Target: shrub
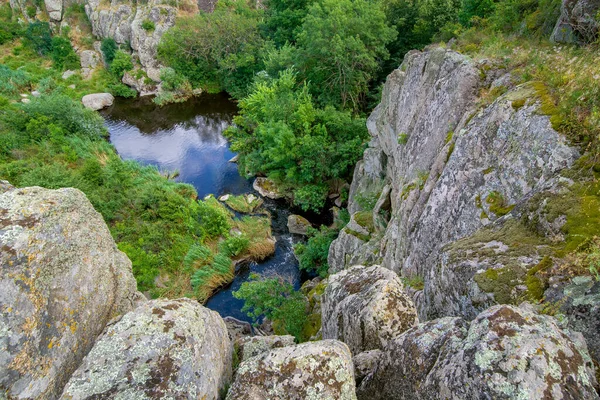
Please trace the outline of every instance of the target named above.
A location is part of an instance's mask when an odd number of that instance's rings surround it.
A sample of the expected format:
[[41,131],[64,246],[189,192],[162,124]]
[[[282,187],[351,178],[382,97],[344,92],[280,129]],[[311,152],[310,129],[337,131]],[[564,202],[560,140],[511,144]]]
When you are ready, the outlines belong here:
[[114,59],[118,50],[118,47],[114,39],[110,38],[103,38],[101,45],[101,50],[104,56],[106,63],[110,66]]
[[35,21],[35,22],[29,24],[24,34],[25,43],[40,55],[48,55],[52,50],[52,40],[50,27],[48,22]]
[[299,260],[300,269],[316,273],[323,277],[327,276],[329,267],[327,261],[329,248],[333,240],[337,238],[338,234],[338,230],[323,226],[318,230],[309,227],[308,234],[309,239],[306,244],[298,244],[293,248]]
[[148,19],[144,19],[146,20],[143,20],[141,25],[144,30],[148,32],[151,32],[155,30],[155,24],[152,20]]
[[130,55],[121,50],[117,50],[112,61],[110,65],[110,70],[113,75],[119,80],[121,80],[125,72],[133,69],[133,63]]
[[199,222],[202,228],[203,236],[207,238],[216,238],[220,236],[226,236],[231,228],[230,223],[230,218],[225,210],[221,206],[210,201],[198,201],[199,211],[198,209]]
[[0,94],[11,96],[18,95],[21,91],[26,89],[31,83],[31,77],[25,72],[21,70],[13,70],[8,67],[4,65],[0,64]]
[[241,236],[232,236],[219,243],[219,252],[229,257],[235,257],[246,251],[249,247],[250,241],[247,237]]

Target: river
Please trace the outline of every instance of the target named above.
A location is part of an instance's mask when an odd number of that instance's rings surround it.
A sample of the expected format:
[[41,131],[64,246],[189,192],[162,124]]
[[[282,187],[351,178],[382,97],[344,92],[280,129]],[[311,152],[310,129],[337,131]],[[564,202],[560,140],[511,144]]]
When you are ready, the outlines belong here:
[[[221,134],[230,123],[238,109],[225,95],[202,95],[186,102],[157,107],[149,97],[130,99],[117,98],[112,106],[102,112],[111,141],[123,159],[134,160],[146,165],[153,165],[162,171],[178,171],[177,181],[188,183],[194,186],[200,198],[212,193],[217,197],[226,194],[254,193],[251,180],[241,177],[237,170],[237,165],[228,161],[236,155],[230,150],[228,141]],[[251,264],[241,268],[234,281],[211,297],[205,306],[218,312],[224,317],[231,316],[244,321],[252,321],[241,310],[243,302],[234,298],[232,294],[253,272],[265,276],[279,275],[293,284],[297,290],[303,280],[291,247],[298,238],[287,231],[287,218],[290,212],[285,202],[266,199],[265,206],[272,215],[272,232],[277,241],[275,254],[263,262]]]

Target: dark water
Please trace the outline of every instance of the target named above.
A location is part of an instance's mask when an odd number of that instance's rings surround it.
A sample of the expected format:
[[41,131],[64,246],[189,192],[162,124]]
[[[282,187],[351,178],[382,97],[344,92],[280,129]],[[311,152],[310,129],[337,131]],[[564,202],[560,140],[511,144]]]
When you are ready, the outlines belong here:
[[[237,165],[228,162],[235,154],[229,148],[228,142],[221,134],[230,123],[237,110],[236,105],[223,95],[204,95],[184,103],[168,105],[161,108],[154,105],[150,98],[130,99],[116,99],[114,105],[103,112],[111,140],[121,157],[157,167],[162,171],[180,171],[176,180],[194,185],[201,199],[208,194],[218,196],[229,193],[236,194],[252,192],[252,181],[242,178],[237,171]],[[217,293],[205,305],[225,316],[232,316],[241,320],[250,321],[240,310],[244,303],[232,297],[232,293],[248,278],[250,273],[257,273],[265,276],[280,275],[298,288],[302,278],[292,248],[295,238],[287,232],[287,218],[290,213],[284,202],[268,200],[264,204],[272,216],[272,231],[277,240],[275,255],[261,263],[253,263],[241,267],[233,283]]]

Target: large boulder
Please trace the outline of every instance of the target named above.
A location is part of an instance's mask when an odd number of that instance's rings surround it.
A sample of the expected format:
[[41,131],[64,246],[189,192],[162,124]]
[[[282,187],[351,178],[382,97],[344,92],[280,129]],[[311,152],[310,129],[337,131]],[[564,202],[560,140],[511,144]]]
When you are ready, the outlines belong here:
[[5,182],[0,182],[0,333],[0,397],[27,399],[56,399],[70,376],[76,369],[106,325],[113,317],[131,310],[136,302],[143,298],[137,291],[130,260],[118,250],[102,217],[94,208],[83,193],[75,189],[50,190],[37,187],[16,189]]
[[126,314],[119,320],[109,325],[67,384],[61,399],[86,399],[109,398],[136,399],[165,398],[219,400],[231,379],[232,348],[224,321],[217,313],[201,306],[197,301],[189,299],[173,300],[156,300],[148,302]]
[[322,334],[324,339],[337,339],[346,343],[354,355],[367,350],[381,349],[391,340],[418,323],[417,313],[411,298],[403,291],[403,284],[395,273],[379,266],[368,267],[356,266],[330,276],[322,300]]
[[446,318],[425,323],[408,331],[389,344],[375,369],[363,381],[358,391],[359,398],[372,400],[379,399],[393,400],[400,399],[599,399],[594,387],[596,382],[592,363],[581,335],[561,329],[554,318],[536,314],[526,302],[520,307],[503,305],[495,306],[481,313],[470,325],[459,318]]
[[89,94],[82,97],[82,102],[85,107],[96,111],[108,107],[112,105],[114,101],[114,97],[109,93],[96,93],[94,94]]
[[241,363],[236,374],[236,378],[227,395],[227,400],[303,400],[308,399],[331,400],[343,400],[356,399],[354,378],[351,354],[347,346],[339,341],[330,340],[315,342],[310,342],[298,345],[273,349],[267,353],[249,359]]
[[598,17],[600,10],[600,0],[562,0],[561,12],[551,36],[551,41],[562,43],[590,43],[597,39],[600,34],[600,21]]

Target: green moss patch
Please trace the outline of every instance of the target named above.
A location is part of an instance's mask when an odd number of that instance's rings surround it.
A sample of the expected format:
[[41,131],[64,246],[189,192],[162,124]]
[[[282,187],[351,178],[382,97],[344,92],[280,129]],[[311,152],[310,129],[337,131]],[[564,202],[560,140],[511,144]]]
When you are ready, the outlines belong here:
[[493,213],[498,216],[503,216],[509,213],[516,206],[507,204],[501,193],[495,191],[491,191],[486,198],[486,202],[489,206],[489,210]]
[[361,211],[354,214],[354,219],[358,225],[359,225],[364,228],[371,233],[373,233],[375,229],[374,226],[373,217],[372,212],[368,211]]

